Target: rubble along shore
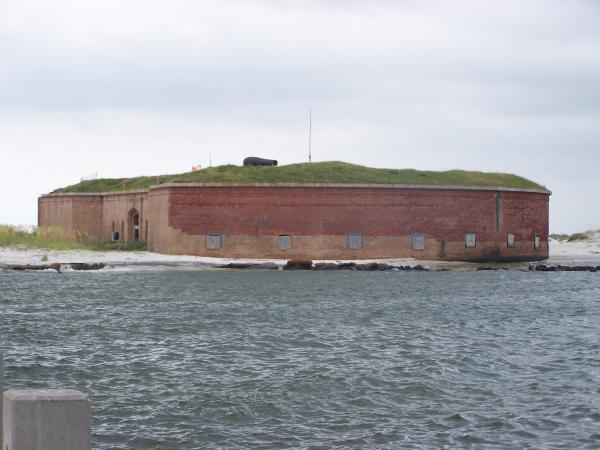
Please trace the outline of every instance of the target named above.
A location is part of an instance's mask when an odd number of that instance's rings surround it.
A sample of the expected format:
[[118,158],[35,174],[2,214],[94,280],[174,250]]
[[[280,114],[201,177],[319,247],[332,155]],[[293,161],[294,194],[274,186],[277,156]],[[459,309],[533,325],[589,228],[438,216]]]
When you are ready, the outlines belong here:
[[[54,250],[35,248],[0,247],[0,270],[28,271],[37,270],[57,271],[113,269],[118,270],[173,270],[226,269],[253,269],[272,270],[286,267],[286,270],[298,270],[302,267],[309,269],[307,263],[299,264],[292,259],[269,259],[257,260],[162,254],[144,251],[99,251],[77,250]],[[576,271],[581,272],[598,272],[600,265],[600,239],[572,242],[564,242],[550,239],[550,259],[537,263],[492,264],[488,263],[467,263],[444,261],[423,261],[409,258],[359,261],[345,260],[331,261],[315,260],[310,263],[310,270],[391,271],[420,271],[419,265],[426,270],[438,271],[457,270],[524,270],[556,272]]]
[[[300,270],[323,271],[414,271],[419,272],[442,271],[449,271],[449,268],[431,268],[420,264],[412,265],[396,265],[374,262],[363,263],[349,262],[319,262],[315,263],[311,260],[289,260],[283,266],[272,262],[258,263],[236,262],[212,266],[217,269],[258,270]],[[54,271],[59,272],[67,270],[80,271],[92,271],[110,268],[108,264],[100,263],[49,263],[47,264],[16,264],[0,265],[0,269],[16,271]],[[525,270],[543,272],[600,272],[600,265],[555,265],[538,264],[520,268],[497,266],[486,266],[482,265],[462,270],[483,271],[506,270]]]
[[104,269],[107,264],[99,263],[50,263],[48,264],[12,264],[0,266],[2,268],[6,270],[23,271],[38,271],[53,270],[59,272],[68,269],[78,271],[88,271]]

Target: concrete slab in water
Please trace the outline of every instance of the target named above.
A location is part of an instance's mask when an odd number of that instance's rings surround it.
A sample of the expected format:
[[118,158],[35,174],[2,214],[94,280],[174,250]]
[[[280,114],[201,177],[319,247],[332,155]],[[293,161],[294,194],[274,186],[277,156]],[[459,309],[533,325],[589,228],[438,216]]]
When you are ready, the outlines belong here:
[[4,393],[3,400],[3,431],[2,450],[86,450],[91,449],[91,410],[90,403],[87,397],[79,391],[68,389],[59,389],[55,390],[9,390]]

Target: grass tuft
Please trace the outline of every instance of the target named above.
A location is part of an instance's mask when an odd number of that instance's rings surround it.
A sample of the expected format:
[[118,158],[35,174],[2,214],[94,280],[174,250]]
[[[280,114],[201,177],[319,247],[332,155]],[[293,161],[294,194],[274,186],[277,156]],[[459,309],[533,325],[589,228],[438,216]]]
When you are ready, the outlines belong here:
[[587,240],[596,240],[600,239],[600,229],[596,230],[590,230],[583,232],[579,232],[571,234],[559,234],[555,233],[549,235],[550,238],[561,241],[572,242]]
[[583,233],[579,232],[581,233],[575,233],[570,235],[567,240],[569,242],[585,240],[587,240],[590,238],[589,237],[587,233]]

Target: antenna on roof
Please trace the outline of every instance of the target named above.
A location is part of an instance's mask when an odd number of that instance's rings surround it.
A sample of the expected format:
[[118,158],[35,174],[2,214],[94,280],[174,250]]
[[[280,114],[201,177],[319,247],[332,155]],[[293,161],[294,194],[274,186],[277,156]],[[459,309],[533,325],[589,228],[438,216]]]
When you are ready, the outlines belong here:
[[312,162],[311,148],[311,144],[312,124],[312,105],[309,105],[309,134],[308,149],[309,163]]

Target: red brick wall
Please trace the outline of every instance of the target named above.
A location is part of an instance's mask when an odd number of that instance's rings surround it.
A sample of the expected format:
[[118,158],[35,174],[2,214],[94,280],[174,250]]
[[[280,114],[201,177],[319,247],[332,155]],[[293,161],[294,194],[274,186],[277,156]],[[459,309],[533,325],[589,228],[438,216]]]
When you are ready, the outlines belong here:
[[114,222],[114,231],[120,232],[120,240],[127,242],[133,239],[132,232],[132,224],[130,221],[130,213],[134,210],[140,214],[139,222],[140,230],[140,240],[145,240],[146,232],[146,221],[148,218],[147,203],[148,193],[130,193],[126,194],[104,195],[103,213],[102,234],[103,240],[111,240]]
[[[198,240],[188,249],[190,253],[246,257],[305,257],[334,259],[341,258],[413,257],[472,260],[483,259],[539,259],[547,257],[548,215],[549,194],[505,191],[501,192],[480,190],[332,187],[186,187],[168,188],[170,195],[168,226],[187,236],[203,236],[213,231],[224,234],[224,241],[237,242],[236,247],[224,245],[220,251],[206,250],[202,241]],[[304,249],[298,245],[285,252],[277,249],[275,239],[278,234],[289,234],[304,241]],[[359,251],[345,249],[345,237],[348,232],[363,232],[366,245]],[[180,253],[185,245],[178,233],[177,246],[169,248],[169,233],[166,227],[155,243],[164,251]],[[426,251],[413,251],[410,247],[410,233],[426,234]],[[477,233],[477,249],[465,249],[464,242],[465,233]],[[517,244],[515,248],[506,248],[507,233],[516,234]],[[532,247],[535,234],[540,236],[542,248],[537,250]],[[318,246],[310,245],[310,237],[320,242]]]
[[43,227],[54,226],[69,230],[72,230],[72,198],[68,197],[40,197],[38,200],[38,226]]
[[[133,207],[140,213],[141,239],[148,233],[149,249],[165,253],[204,255],[223,257],[270,258],[357,259],[414,257],[424,259],[477,260],[517,260],[542,259],[547,257],[549,195],[545,193],[481,190],[350,187],[264,186],[161,186],[144,193],[97,195],[68,195],[44,196],[39,199],[39,224],[59,226],[80,231],[106,240],[110,239],[113,221],[117,231],[125,230],[124,240],[129,241],[129,213]],[[362,232],[364,237],[362,250],[351,250],[346,247],[346,235],[351,232]],[[205,236],[211,232],[223,233],[223,247],[218,250],[206,249]],[[410,233],[423,233],[426,237],[426,250],[411,250]],[[293,239],[293,248],[281,251],[277,246],[278,234],[290,234]],[[476,233],[477,248],[465,248],[465,233]],[[516,235],[516,248],[507,248],[506,241],[508,232]],[[534,235],[540,235],[541,249],[533,249]]]
[[128,243],[131,238],[131,223],[129,223],[129,212],[135,209],[140,215],[140,238],[144,240],[146,233],[146,218],[147,214],[145,210],[148,193],[128,193],[104,195],[99,194],[93,195],[88,194],[76,195],[72,194],[43,196],[38,199],[38,226],[51,226],[78,231],[86,235],[89,239],[110,240],[113,229],[121,233],[120,239]]
[[103,197],[100,195],[88,195],[86,196],[62,196],[58,197],[52,196],[40,197],[38,201],[38,225],[42,227],[49,226],[62,228],[71,231],[71,230],[78,231],[86,235],[88,239],[100,239],[102,233]]

